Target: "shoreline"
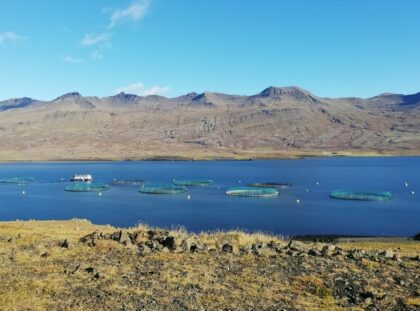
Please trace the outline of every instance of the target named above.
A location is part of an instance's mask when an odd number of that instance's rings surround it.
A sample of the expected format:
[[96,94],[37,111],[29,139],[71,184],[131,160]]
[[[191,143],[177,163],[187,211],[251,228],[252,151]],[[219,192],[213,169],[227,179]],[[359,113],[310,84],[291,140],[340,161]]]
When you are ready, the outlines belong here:
[[0,159],[0,164],[13,163],[42,163],[87,162],[139,162],[143,161],[156,162],[163,162],[202,161],[245,161],[268,160],[299,160],[315,158],[327,159],[330,158],[362,158],[405,157],[420,157],[420,152],[416,152],[414,153],[405,154],[391,153],[341,153],[327,154],[323,153],[305,154],[307,153],[299,154],[282,155],[274,156],[264,156],[264,155],[252,157],[241,156],[233,157],[198,157],[176,156],[156,156],[132,158],[128,159],[123,157],[119,158],[100,158],[102,157],[94,158],[64,158],[60,159],[55,158],[47,159],[19,159],[15,160],[9,159]]
[[[197,231],[188,231],[181,226],[183,232],[190,235],[198,235],[203,234],[207,235],[220,234],[229,234],[229,232],[239,232],[246,235],[257,235],[273,237],[279,239],[286,239],[307,242],[338,243],[343,242],[373,242],[378,241],[386,243],[405,242],[420,242],[420,231],[409,236],[377,235],[341,234],[315,234],[293,235],[284,235],[271,232],[257,231],[250,231],[239,229],[221,229]],[[27,225],[28,224],[55,224],[77,222],[87,222],[91,227],[106,228],[113,228],[116,230],[131,230],[136,227],[116,227],[110,224],[98,224],[92,223],[89,219],[73,218],[60,220],[54,219],[28,219],[24,220],[20,219],[12,220],[0,220],[0,227],[5,226],[19,224]],[[155,230],[176,231],[176,229],[165,227],[158,227],[145,224],[140,225]]]

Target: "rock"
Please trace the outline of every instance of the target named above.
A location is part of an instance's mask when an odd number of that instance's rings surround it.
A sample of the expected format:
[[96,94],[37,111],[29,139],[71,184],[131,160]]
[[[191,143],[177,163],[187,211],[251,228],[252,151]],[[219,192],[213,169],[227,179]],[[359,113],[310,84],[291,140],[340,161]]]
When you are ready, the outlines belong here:
[[379,253],[376,251],[370,250],[372,251],[368,251],[367,253],[367,257],[368,256],[370,260],[377,262],[379,262],[379,256],[378,258]]
[[266,245],[269,247],[273,249],[277,252],[279,252],[283,249],[287,247],[288,243],[284,242],[276,241],[271,241]]
[[191,245],[191,241],[188,239],[184,239],[181,243],[180,248],[181,248],[183,252],[190,252]]
[[394,257],[394,252],[391,250],[389,249],[384,251],[378,254],[381,256],[382,256],[387,259],[393,259]]
[[299,241],[293,240],[291,240],[288,245],[287,247],[292,250],[300,252],[308,252],[311,247],[311,246],[305,243]]
[[323,256],[332,256],[336,248],[336,246],[331,244],[329,244],[325,245],[322,249],[321,252]]
[[139,252],[140,255],[142,256],[147,255],[151,253],[152,253],[152,251],[150,247],[144,243],[140,244],[138,248]]
[[68,249],[71,247],[71,243],[66,239],[61,243],[60,247]]
[[338,247],[335,247],[335,249],[333,255],[334,256],[345,255],[345,251],[342,249]]
[[297,251],[292,250],[288,250],[287,253],[287,255],[294,257],[297,257],[300,253]]
[[93,267],[87,267],[89,268],[85,268],[84,271],[88,273],[93,275],[93,277],[97,279],[102,277],[102,274],[99,272]]
[[152,240],[148,240],[150,241],[146,241],[145,244],[146,245],[152,250],[150,251],[159,251],[163,248],[163,244],[162,246],[158,241]]
[[80,239],[79,241],[83,243],[85,243],[89,246],[96,246],[96,244],[95,240],[104,238],[104,236],[102,232],[96,231],[92,233],[81,238]]
[[118,238],[118,242],[122,244],[127,246],[132,245],[131,239],[130,238],[126,230],[120,230]]
[[277,254],[276,250],[269,247],[262,247],[264,248],[260,248],[255,251],[255,254],[259,256],[266,257],[275,257]]
[[94,274],[92,273],[96,272],[95,268],[91,267],[88,267],[84,269],[87,273]]
[[161,244],[165,247],[166,247],[171,251],[175,250],[177,248],[178,244],[177,242],[177,238],[176,238],[172,236],[167,236],[162,239]]
[[237,254],[238,252],[238,250],[236,246],[235,245],[228,243],[226,243],[222,245],[221,252],[224,253],[230,253]]
[[253,250],[251,246],[250,245],[246,245],[246,246],[240,248],[239,252],[242,254],[249,254],[253,252]]
[[361,260],[364,257],[365,253],[364,251],[356,249],[352,249],[354,250],[351,250],[347,257],[351,259],[357,260]]
[[200,244],[192,243],[190,248],[190,252],[193,253],[202,253],[206,251],[207,250],[207,246],[204,244]]
[[308,254],[312,256],[320,256],[322,255],[321,252],[314,248],[313,248],[309,250]]

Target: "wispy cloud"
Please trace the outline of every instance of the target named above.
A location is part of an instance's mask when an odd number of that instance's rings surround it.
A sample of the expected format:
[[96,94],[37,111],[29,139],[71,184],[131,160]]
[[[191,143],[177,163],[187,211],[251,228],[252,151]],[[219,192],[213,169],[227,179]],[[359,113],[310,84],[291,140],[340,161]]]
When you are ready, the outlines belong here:
[[140,96],[157,95],[163,95],[170,91],[170,87],[164,87],[158,86],[158,85],[147,88],[142,82],[138,82],[119,88],[114,92],[116,93],[120,93],[122,92],[130,94],[135,94]]
[[84,36],[80,43],[81,45],[90,46],[96,45],[99,44],[107,43],[110,38],[112,34],[107,32],[102,33],[98,34],[94,33],[89,33]]
[[83,59],[78,58],[74,58],[70,56],[66,56],[64,57],[60,57],[60,60],[67,63],[71,63],[75,64],[79,63],[83,63]]
[[99,60],[103,58],[103,54],[100,51],[96,50],[92,52],[90,56],[91,59],[94,60]]
[[131,3],[127,8],[117,9],[113,10],[111,14],[109,28],[112,28],[119,24],[124,23],[130,21],[138,21],[142,19],[147,13],[150,6],[151,0],[138,0]]
[[14,42],[19,41],[25,39],[25,37],[19,35],[14,32],[10,31],[5,32],[1,33],[0,34],[0,44],[5,44],[9,42]]

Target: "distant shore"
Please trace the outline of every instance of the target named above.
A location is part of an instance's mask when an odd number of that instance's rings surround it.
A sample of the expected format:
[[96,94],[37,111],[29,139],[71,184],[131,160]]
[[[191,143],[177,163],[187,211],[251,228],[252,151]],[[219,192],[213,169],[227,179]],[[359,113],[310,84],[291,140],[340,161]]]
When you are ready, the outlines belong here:
[[90,157],[91,156],[77,158],[59,157],[32,157],[28,158],[20,156],[13,157],[6,157],[0,153],[0,163],[21,162],[119,162],[142,161],[242,161],[265,160],[285,160],[298,159],[317,158],[350,157],[416,157],[420,156],[420,151],[400,152],[375,152],[367,151],[363,152],[343,151],[332,152],[318,151],[310,151],[306,152],[295,152],[273,153],[247,153],[220,155],[211,154],[207,155],[200,154],[196,155],[183,154],[169,155],[155,155],[126,157],[122,156]]

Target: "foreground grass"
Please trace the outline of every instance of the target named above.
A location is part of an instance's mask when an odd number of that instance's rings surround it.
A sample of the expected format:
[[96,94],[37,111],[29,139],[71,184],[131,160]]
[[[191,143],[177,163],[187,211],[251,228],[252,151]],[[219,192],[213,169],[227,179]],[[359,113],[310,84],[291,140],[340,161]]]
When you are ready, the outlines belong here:
[[[366,310],[419,310],[419,279],[420,267],[418,260],[407,259],[389,260],[378,262],[367,260],[352,260],[343,256],[323,257],[288,251],[265,255],[225,253],[218,252],[222,244],[231,243],[239,248],[274,241],[285,248],[288,242],[261,234],[249,235],[238,231],[201,234],[193,238],[207,247],[209,251],[199,253],[159,251],[142,255],[136,245],[125,246],[117,241],[106,239],[97,240],[94,246],[79,242],[80,238],[97,230],[108,235],[118,230],[110,226],[98,226],[84,220],[48,221],[6,222],[0,224],[0,310]],[[400,242],[394,244],[384,241],[350,241],[339,244],[342,249],[351,250],[355,248],[368,251],[390,249],[396,249],[401,256],[414,257],[420,253],[420,243],[411,241]],[[145,233],[150,229],[141,226],[127,231]],[[176,237],[188,236],[186,232],[180,230],[169,233]],[[139,234],[137,238],[140,246],[145,235]],[[62,247],[64,239],[69,242],[69,247]]]

